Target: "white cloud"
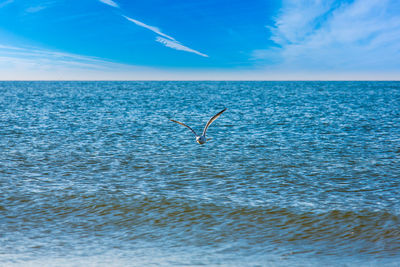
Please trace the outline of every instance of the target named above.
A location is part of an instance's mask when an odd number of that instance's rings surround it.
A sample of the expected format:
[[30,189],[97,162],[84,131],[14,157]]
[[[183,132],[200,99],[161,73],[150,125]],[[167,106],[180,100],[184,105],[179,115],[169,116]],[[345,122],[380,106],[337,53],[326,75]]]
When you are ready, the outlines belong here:
[[7,70],[23,68],[29,68],[37,70],[44,69],[63,69],[67,68],[90,69],[102,69],[113,63],[111,63],[97,58],[65,53],[54,51],[42,50],[35,48],[28,48],[4,45],[0,45],[0,69],[2,73]]
[[[161,43],[165,45],[167,47],[174,49],[188,52],[196,54],[204,57],[208,57],[208,55],[199,52],[183,45],[172,37],[163,33],[162,33],[160,29],[156,27],[148,25],[144,23],[126,16],[122,15],[123,17],[139,26],[147,29],[150,30],[159,35],[161,35],[156,38],[156,41]],[[159,37],[162,36],[164,37]]]
[[157,34],[165,37],[172,40],[176,40],[174,38],[165,34],[161,32],[159,28],[152,26],[146,24],[139,21],[123,15],[123,17],[139,26],[150,30]]
[[9,4],[14,2],[14,0],[6,0],[1,2],[0,3],[0,8],[1,8]]
[[[349,71],[400,70],[400,19],[398,15],[400,10],[400,2],[396,0],[356,0],[350,3],[346,2],[324,1],[319,0],[309,1],[285,1],[280,14],[276,17],[274,26],[270,28],[272,34],[271,39],[279,46],[272,49],[254,51],[254,58],[270,61],[280,61],[273,67],[290,70],[333,71]],[[275,54],[272,59],[270,51],[274,50]]]
[[28,13],[35,13],[43,10],[47,8],[47,6],[33,6],[35,7],[30,7],[25,10]]
[[169,77],[169,74],[157,69],[115,63],[103,60],[98,58],[41,49],[4,45],[0,44],[0,80],[131,80],[140,79],[149,80],[155,77]]
[[167,47],[172,48],[178,50],[194,53],[201,56],[206,57],[208,57],[208,55],[204,54],[192,49],[185,46],[184,46],[178,42],[173,40],[169,40],[161,37],[157,37],[156,40],[156,41],[161,43],[165,45]]
[[4,45],[0,44],[0,52],[2,49],[6,50],[4,49],[11,50],[23,50],[22,48],[6,45]]
[[[257,71],[253,69],[236,71],[230,71],[218,69],[204,70],[172,69],[165,70],[156,68],[119,64],[102,60],[98,58],[33,48],[20,47],[0,44],[0,80],[283,80],[290,79],[294,80],[305,79],[302,73],[288,77],[285,73],[279,72],[272,72],[268,73]],[[371,79],[372,75],[358,74],[360,75],[334,76],[313,75],[305,76],[310,79]],[[393,80],[393,77],[400,77],[395,73],[384,72],[374,78],[381,80]]]
[[112,0],[98,0],[101,2],[110,6],[117,8],[119,8],[119,5],[115,2]]
[[[0,81],[3,80],[176,80],[185,79],[189,80],[198,79],[206,79],[208,74],[178,70],[164,70],[156,68],[122,64],[106,61],[98,58],[42,49],[31,47],[24,47],[0,44]],[[214,73],[212,73],[216,77],[220,77]]]
[[52,0],[48,1],[40,1],[42,2],[38,5],[31,6],[25,9],[25,12],[28,13],[36,13],[51,7],[57,2],[55,1]]
[[278,17],[276,18],[274,27],[269,27],[272,33],[271,39],[278,44],[282,45],[300,42],[312,33],[316,27],[317,23],[321,21],[322,17],[328,12],[333,2],[332,0],[320,1],[309,1],[302,0],[298,1],[284,1],[283,7]]

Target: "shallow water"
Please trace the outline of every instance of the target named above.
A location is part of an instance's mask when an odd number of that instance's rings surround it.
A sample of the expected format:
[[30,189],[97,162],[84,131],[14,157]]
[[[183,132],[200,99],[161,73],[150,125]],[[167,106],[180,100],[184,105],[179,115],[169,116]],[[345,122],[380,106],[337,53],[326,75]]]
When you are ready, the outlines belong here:
[[[354,266],[400,266],[400,82],[0,82],[0,266],[157,266],[161,265],[262,266],[319,266],[323,265]],[[186,123],[200,133],[209,118],[224,107],[229,108],[208,129],[208,138],[213,138],[204,145],[197,144],[192,133],[187,129],[168,120],[172,118]]]

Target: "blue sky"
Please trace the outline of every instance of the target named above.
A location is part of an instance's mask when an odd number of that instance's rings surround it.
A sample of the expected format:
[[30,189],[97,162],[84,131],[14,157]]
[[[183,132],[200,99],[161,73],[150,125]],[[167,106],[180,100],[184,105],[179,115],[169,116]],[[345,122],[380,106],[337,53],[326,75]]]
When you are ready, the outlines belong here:
[[190,80],[372,80],[400,80],[400,0],[356,0],[352,1],[314,0],[282,0],[149,0],[143,1],[119,0],[0,0],[0,80]]

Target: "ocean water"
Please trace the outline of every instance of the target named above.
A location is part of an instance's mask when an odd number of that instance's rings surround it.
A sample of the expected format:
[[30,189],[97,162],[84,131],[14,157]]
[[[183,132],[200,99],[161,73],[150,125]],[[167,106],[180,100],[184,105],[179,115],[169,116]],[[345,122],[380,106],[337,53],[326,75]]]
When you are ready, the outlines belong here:
[[[0,266],[272,266],[400,266],[400,82],[0,82]],[[200,132],[209,118],[225,107],[229,108],[210,127],[207,134],[212,139],[203,145],[196,144],[193,133],[168,119],[180,120]]]

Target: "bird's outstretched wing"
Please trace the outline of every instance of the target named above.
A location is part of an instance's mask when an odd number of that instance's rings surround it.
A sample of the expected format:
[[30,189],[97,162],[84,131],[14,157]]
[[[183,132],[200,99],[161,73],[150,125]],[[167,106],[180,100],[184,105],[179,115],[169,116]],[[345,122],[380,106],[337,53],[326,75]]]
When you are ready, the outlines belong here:
[[196,132],[190,127],[187,125],[181,122],[171,119],[170,118],[171,121],[179,124],[185,127],[186,127],[192,131],[195,135],[196,136],[197,136]]
[[225,111],[226,111],[227,108],[224,108],[224,109],[215,115],[211,118],[210,119],[207,123],[203,131],[203,136],[207,135],[206,134],[206,132],[208,128],[211,124],[214,121]]

